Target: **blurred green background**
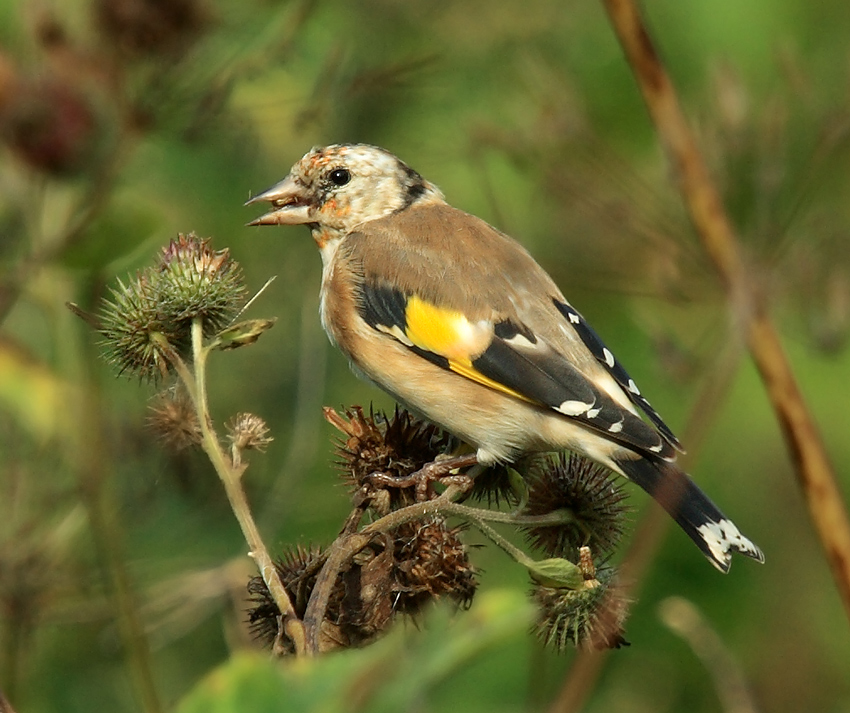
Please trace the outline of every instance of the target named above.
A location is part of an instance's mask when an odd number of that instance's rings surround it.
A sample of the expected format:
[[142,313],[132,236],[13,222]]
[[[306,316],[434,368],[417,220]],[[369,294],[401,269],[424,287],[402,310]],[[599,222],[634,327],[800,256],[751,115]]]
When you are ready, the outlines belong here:
[[[253,347],[217,355],[211,366],[211,407],[219,423],[242,409],[264,416],[276,440],[265,454],[253,454],[246,484],[269,547],[332,541],[349,505],[332,469],[334,432],[321,418],[321,405],[392,405],[385,396],[355,378],[322,333],[317,315],[320,261],[306,229],[244,228],[258,212],[241,203],[278,180],[314,144],[361,140],[388,148],[442,188],[452,204],[480,216],[524,242],[595,327],[691,451],[693,476],[766,554],[765,566],[738,560],[727,578],[715,572],[680,532],[670,529],[642,584],[626,628],[632,647],[610,654],[586,711],[731,711],[716,690],[732,686],[727,674],[699,660],[705,631],[688,644],[661,622],[659,604],[673,594],[689,600],[728,649],[762,711],[850,711],[850,628],[800,496],[779,430],[709,263],[693,233],[627,67],[599,2],[400,2],[171,0],[0,1],[0,667],[0,686],[19,712],[140,711],[180,710],[335,710],[320,697],[331,684],[383,686],[382,703],[349,697],[350,709],[438,711],[546,711],[576,658],[543,651],[527,632],[526,575],[491,546],[471,552],[482,576],[478,602],[454,624],[404,625],[373,649],[329,657],[315,668],[281,667],[251,653],[244,629],[245,545],[212,470],[201,454],[165,450],[144,425],[153,387],[120,377],[98,358],[97,335],[64,307],[67,300],[93,310],[111,283],[143,266],[179,231],[209,236],[243,265],[251,289],[278,275],[248,317],[278,316],[278,324]],[[850,6],[846,2],[646,0],[645,11],[745,248],[753,279],[765,295],[847,493],[850,299],[850,154]],[[638,526],[648,500],[631,488]]]

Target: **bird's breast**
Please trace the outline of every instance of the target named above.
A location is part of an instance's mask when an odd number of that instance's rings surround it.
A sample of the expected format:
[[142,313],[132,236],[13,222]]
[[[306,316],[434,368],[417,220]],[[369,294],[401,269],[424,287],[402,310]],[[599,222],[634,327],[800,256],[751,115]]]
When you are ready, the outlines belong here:
[[354,304],[354,299],[350,282],[351,275],[346,275],[345,266],[340,265],[338,259],[338,250],[341,240],[337,239],[332,241],[327,240],[319,247],[323,265],[320,293],[320,317],[322,325],[334,346],[343,347],[338,335],[346,322],[345,308],[347,303]]

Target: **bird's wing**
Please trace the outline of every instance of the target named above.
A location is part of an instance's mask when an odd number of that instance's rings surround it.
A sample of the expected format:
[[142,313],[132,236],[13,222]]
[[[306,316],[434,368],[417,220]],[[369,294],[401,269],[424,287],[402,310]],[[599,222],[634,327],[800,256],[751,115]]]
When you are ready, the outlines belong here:
[[577,310],[568,303],[553,297],[553,303],[558,310],[565,317],[576,334],[597,360],[617,382],[634,405],[640,408],[666,441],[677,450],[684,452],[678,439],[651,404],[641,393],[635,382],[598,335]]
[[[358,277],[358,308],[365,322],[400,341],[420,357],[491,388],[552,409],[637,450],[670,459],[679,442],[610,351],[577,311],[569,305],[549,276],[519,244],[481,220],[444,204],[409,208],[382,220],[374,221],[346,239],[343,252]],[[654,428],[637,416],[637,407],[644,411]]]
[[574,366],[572,362],[524,325],[511,319],[470,321],[461,311],[436,305],[414,294],[406,294],[395,288],[364,280],[359,286],[358,307],[361,317],[373,328],[401,342],[417,356],[487,387],[555,411],[635,450],[663,458],[673,458],[673,448],[658,432],[630,410],[624,408]]

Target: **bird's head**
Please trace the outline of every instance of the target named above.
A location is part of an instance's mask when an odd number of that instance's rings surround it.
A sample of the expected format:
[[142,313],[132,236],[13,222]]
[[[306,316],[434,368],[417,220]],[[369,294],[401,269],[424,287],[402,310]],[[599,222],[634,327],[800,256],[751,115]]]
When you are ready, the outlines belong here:
[[247,204],[269,202],[273,209],[253,221],[249,225],[284,225],[307,224],[316,229],[343,234],[350,232],[363,223],[388,216],[416,202],[426,200],[442,200],[442,192],[395,156],[380,148],[362,144],[339,144],[313,149],[297,162],[282,181],[249,200]]

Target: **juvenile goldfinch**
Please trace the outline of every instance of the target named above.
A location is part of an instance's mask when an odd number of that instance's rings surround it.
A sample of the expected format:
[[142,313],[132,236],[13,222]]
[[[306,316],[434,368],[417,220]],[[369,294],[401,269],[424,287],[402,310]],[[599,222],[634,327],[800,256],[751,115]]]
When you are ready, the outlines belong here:
[[729,570],[732,550],[762,562],[763,552],[740,532],[674,462],[679,442],[607,347],[524,247],[483,221],[448,205],[439,189],[389,152],[369,145],[343,144],[313,149],[295,164],[286,178],[248,202],[269,202],[273,209],[249,225],[308,225],[322,256],[321,321],[331,340],[345,353],[356,370],[400,401],[475,447],[479,464],[510,463],[528,453],[569,450],[583,454],[632,480],[657,500],[720,571]]

